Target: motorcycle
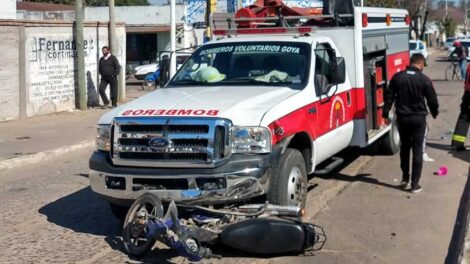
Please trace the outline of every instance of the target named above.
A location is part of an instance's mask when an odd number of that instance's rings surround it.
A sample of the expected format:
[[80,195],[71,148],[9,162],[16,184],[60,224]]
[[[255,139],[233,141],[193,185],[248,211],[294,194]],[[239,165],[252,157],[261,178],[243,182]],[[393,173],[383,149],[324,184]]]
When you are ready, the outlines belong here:
[[250,253],[269,255],[297,254],[315,250],[320,250],[326,242],[326,235],[322,227],[309,223],[304,222],[300,219],[304,213],[303,209],[295,206],[281,206],[269,204],[252,204],[236,206],[228,209],[214,209],[201,206],[181,203],[177,204],[171,200],[164,213],[164,206],[157,195],[147,192],[142,195],[132,204],[124,221],[123,240],[126,252],[133,257],[141,257],[151,250],[158,240],[170,248],[176,250],[180,256],[184,257],[191,261],[199,261],[205,258],[221,258],[221,256],[213,254],[210,248],[211,245],[221,244]]

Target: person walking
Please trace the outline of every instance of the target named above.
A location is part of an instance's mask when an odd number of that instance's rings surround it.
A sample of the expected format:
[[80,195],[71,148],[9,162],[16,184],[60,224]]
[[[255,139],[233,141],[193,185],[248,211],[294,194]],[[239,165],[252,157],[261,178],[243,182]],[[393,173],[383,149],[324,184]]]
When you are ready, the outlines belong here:
[[398,129],[401,140],[400,158],[402,175],[401,187],[407,188],[410,180],[410,150],[412,150],[411,192],[416,193],[420,192],[422,188],[419,184],[422,170],[423,156],[423,145],[426,128],[426,117],[428,113],[426,106],[427,104],[433,118],[437,118],[439,105],[436,93],[434,89],[432,81],[422,72],[425,62],[424,56],[420,54],[415,54],[411,57],[410,64],[406,70],[395,74],[392,78],[388,88],[385,92],[385,103],[383,111],[383,118],[389,121],[388,118],[392,105],[395,104]]
[[99,87],[99,93],[103,102],[103,108],[109,107],[109,101],[105,91],[109,83],[110,89],[110,95],[111,99],[112,107],[117,107],[117,102],[118,84],[117,77],[120,71],[120,65],[118,60],[115,56],[111,54],[109,46],[103,46],[102,51],[103,57],[100,58],[99,63],[99,72],[101,76],[101,79]]
[[452,138],[451,144],[452,148],[458,151],[462,151],[466,149],[464,145],[466,138],[470,122],[470,66],[467,66],[467,77],[464,84],[464,93],[462,97],[462,102],[460,106],[460,113],[458,117]]

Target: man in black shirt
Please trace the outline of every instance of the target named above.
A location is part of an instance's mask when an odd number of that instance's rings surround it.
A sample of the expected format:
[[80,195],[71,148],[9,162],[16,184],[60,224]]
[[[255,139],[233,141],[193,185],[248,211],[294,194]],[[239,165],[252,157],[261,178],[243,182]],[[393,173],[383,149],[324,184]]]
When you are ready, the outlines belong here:
[[427,104],[433,118],[436,118],[438,114],[438,102],[436,93],[432,82],[427,76],[422,73],[424,67],[425,59],[421,54],[416,54],[411,57],[410,65],[405,71],[399,72],[393,76],[385,93],[385,104],[383,112],[383,118],[388,119],[390,109],[395,102],[395,106],[399,133],[401,140],[400,161],[401,159],[402,179],[401,186],[407,188],[410,178],[409,168],[410,166],[410,148],[413,153],[413,157],[411,179],[411,190],[414,194],[422,190],[419,181],[421,176],[423,157],[423,144],[426,127]]
[[104,105],[103,107],[107,107],[109,105],[109,101],[105,92],[106,88],[109,83],[110,87],[110,95],[113,108],[117,106],[117,85],[118,87],[117,77],[120,71],[120,65],[117,58],[111,54],[108,46],[104,46],[102,49],[103,57],[100,58],[99,63],[99,72],[101,76],[101,81],[99,87],[99,93],[103,101]]

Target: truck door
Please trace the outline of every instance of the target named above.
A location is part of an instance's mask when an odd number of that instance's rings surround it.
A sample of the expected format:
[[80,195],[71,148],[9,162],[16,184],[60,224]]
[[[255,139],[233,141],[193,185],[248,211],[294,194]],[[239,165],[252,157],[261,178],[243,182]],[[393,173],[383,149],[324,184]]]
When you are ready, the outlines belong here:
[[383,52],[377,52],[379,53],[368,54],[364,56],[364,81],[366,101],[366,126],[369,139],[385,125],[382,115],[382,111],[384,104],[384,98],[383,96],[386,84],[385,71],[385,57]]
[[338,67],[338,61],[343,59],[337,57],[337,53],[332,43],[319,43],[314,50],[315,60],[315,66],[313,70],[315,90],[318,102],[317,107],[317,123],[315,124],[317,137],[316,144],[317,151],[315,156],[317,163],[321,162],[332,156],[344,148],[347,147],[351,139],[353,130],[351,104],[351,86],[347,77],[344,81],[338,81],[337,73]]

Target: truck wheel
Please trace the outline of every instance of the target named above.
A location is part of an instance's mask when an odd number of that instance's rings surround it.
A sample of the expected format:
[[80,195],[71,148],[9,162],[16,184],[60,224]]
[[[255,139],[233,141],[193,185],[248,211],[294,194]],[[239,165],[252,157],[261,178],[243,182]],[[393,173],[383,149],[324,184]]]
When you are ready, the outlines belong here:
[[126,216],[127,213],[129,209],[129,207],[117,205],[110,203],[109,202],[109,206],[113,215],[118,219],[122,221],[123,221]]
[[305,209],[307,193],[307,175],[305,162],[301,152],[295,149],[287,149],[281,156],[279,169],[272,178],[270,182],[270,189],[268,195],[269,202],[279,205],[284,205],[299,206]]
[[390,130],[385,136],[382,140],[382,144],[384,152],[384,154],[392,155],[398,153],[400,149],[400,139],[396,118],[392,118],[392,126]]

